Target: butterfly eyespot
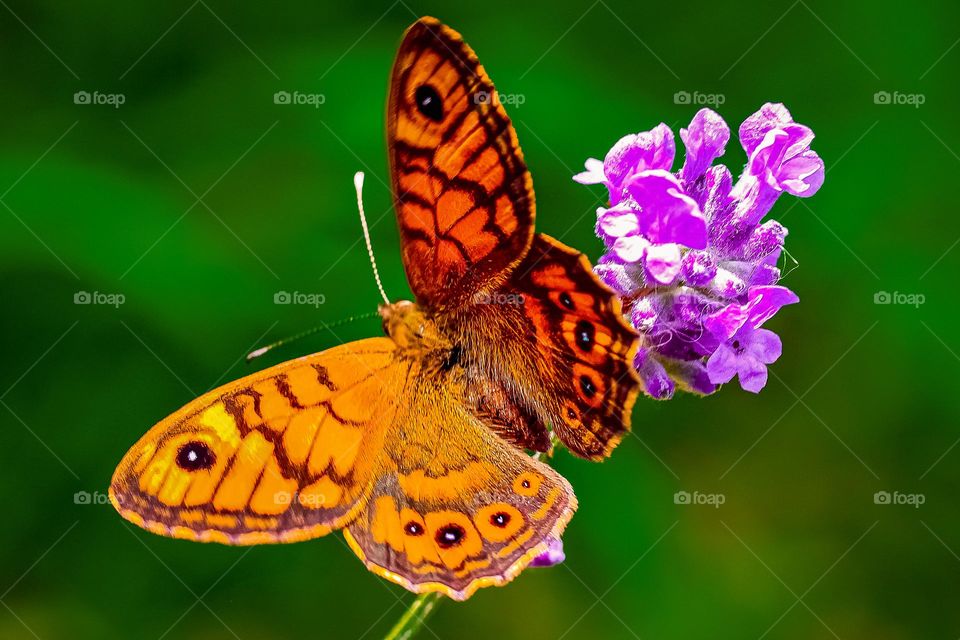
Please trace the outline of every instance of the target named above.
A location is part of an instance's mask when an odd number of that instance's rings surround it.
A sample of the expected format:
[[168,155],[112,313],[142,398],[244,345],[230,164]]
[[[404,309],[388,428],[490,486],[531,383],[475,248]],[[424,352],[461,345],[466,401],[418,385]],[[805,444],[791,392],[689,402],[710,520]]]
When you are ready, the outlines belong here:
[[509,514],[502,512],[498,512],[490,516],[490,524],[496,527],[500,528],[504,528],[510,523],[511,517]]
[[576,411],[572,408],[567,407],[567,415],[570,420],[575,420],[577,416],[577,415]]
[[211,468],[215,464],[216,456],[206,443],[194,441],[181,446],[177,452],[176,463],[181,469],[188,471],[197,471]]
[[569,310],[574,310],[574,304],[572,299],[568,292],[562,292],[559,296],[559,300],[562,306],[563,306]]
[[449,524],[438,529],[435,538],[438,545],[443,549],[447,549],[459,545],[467,534],[464,528],[455,524]]
[[542,480],[542,477],[537,474],[530,472],[524,472],[515,479],[513,485],[513,490],[519,495],[528,497],[536,495],[539,491]]
[[525,519],[521,511],[511,504],[504,502],[500,502],[481,507],[473,519],[481,536],[486,540],[497,543],[513,539],[524,527]]
[[591,399],[595,396],[597,389],[592,379],[586,375],[582,375],[579,380],[581,390],[586,398]]
[[410,521],[404,526],[404,530],[408,535],[413,536],[419,536],[423,534],[424,530],[423,526],[419,523],[414,521]]
[[414,97],[417,108],[420,113],[427,118],[436,122],[443,121],[443,108],[442,101],[436,89],[428,84],[423,84],[416,88]]
[[595,335],[595,328],[591,323],[585,320],[579,320],[575,327],[575,336],[576,344],[584,351],[589,351],[593,346]]

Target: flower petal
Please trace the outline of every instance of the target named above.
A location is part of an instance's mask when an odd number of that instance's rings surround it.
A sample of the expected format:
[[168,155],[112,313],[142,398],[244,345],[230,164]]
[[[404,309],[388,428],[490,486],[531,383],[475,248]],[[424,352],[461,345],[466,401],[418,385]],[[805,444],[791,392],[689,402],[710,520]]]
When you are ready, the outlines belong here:
[[675,153],[675,145],[673,133],[665,124],[662,123],[652,130],[623,137],[613,146],[605,157],[603,165],[605,175],[615,188],[619,189],[630,176],[645,170],[654,169],[671,170]]
[[651,351],[647,349],[640,349],[634,360],[634,365],[640,376],[643,386],[643,392],[655,399],[667,399],[671,398],[676,387],[661,363],[656,359]]
[[768,375],[766,366],[761,362],[751,357],[741,357],[738,362],[738,374],[740,386],[745,390],[754,393],[758,393],[763,389],[766,384]]
[[603,234],[605,240],[611,241],[620,237],[637,234],[640,228],[638,218],[638,211],[625,201],[607,209],[597,208],[598,222],[598,231]]
[[550,537],[547,542],[547,548],[532,560],[529,567],[547,567],[554,566],[564,561],[565,557],[562,540],[556,537]]
[[647,271],[656,282],[663,285],[672,284],[680,273],[682,256],[679,245],[672,243],[668,244],[656,244],[647,247],[644,265]]
[[573,180],[581,184],[604,184],[606,180],[603,170],[603,162],[594,158],[590,158],[585,161],[586,171],[577,174],[573,176]]
[[782,355],[782,342],[778,335],[771,331],[766,329],[758,329],[750,336],[750,340],[746,348],[747,352],[760,362],[768,365],[773,363]]
[[744,325],[747,321],[749,311],[746,305],[742,305],[735,303],[731,303],[719,311],[709,315],[705,318],[704,323],[705,328],[711,332],[720,342],[725,342],[731,339]]
[[684,162],[680,175],[684,183],[691,183],[702,175],[715,159],[723,155],[730,133],[727,124],[717,113],[709,109],[703,108],[695,115],[690,124],[689,128],[680,130],[680,136],[684,143],[686,151]]
[[696,202],[684,193],[677,178],[671,173],[661,170],[647,170],[633,177],[627,184],[628,190],[637,204],[642,208],[639,218],[641,232],[654,244],[677,243],[696,249],[704,249],[707,245],[706,221]]
[[615,255],[621,260],[627,263],[634,263],[639,262],[646,252],[651,243],[642,236],[625,236],[616,239],[612,248]]
[[720,345],[716,351],[708,358],[706,365],[706,369],[710,382],[714,384],[721,384],[731,381],[738,371],[737,364],[737,357],[734,351],[729,348],[725,345]]
[[749,157],[770,129],[778,128],[793,122],[792,116],[783,104],[777,103],[766,103],[756,112],[747,118],[741,125],[738,132],[741,144],[746,153]]
[[773,285],[775,286],[757,286],[751,287],[748,293],[748,320],[751,327],[756,328],[777,313],[780,308],[787,305],[799,302],[798,296],[786,287]]
[[824,178],[824,163],[814,151],[808,150],[788,160],[781,165],[778,177],[778,181],[784,190],[793,195],[801,197],[809,197],[815,194],[822,185]]

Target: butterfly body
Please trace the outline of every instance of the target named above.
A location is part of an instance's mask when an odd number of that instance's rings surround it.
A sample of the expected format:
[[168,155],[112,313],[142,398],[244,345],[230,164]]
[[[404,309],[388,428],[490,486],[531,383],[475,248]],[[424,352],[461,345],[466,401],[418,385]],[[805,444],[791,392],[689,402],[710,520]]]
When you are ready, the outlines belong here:
[[562,534],[578,503],[567,480],[527,451],[549,451],[552,433],[578,457],[604,459],[629,428],[630,411],[640,385],[632,364],[638,336],[621,317],[619,302],[595,277],[587,259],[543,233],[535,235],[533,188],[512,127],[485,72],[457,33],[426,17],[408,29],[394,65],[388,111],[388,138],[405,269],[416,299],[379,306],[386,336],[350,343],[266,369],[204,394],[148,431],[120,462],[110,487],[111,500],[124,517],[155,533],[200,541],[245,544],[306,540],[343,528],[348,543],[369,569],[416,592],[438,591],[462,600],[480,587],[508,582]]

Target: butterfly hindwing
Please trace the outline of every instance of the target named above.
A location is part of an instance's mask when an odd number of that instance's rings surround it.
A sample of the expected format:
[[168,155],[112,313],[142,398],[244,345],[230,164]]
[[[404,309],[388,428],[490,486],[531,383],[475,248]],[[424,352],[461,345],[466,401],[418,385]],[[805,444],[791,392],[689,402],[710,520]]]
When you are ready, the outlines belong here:
[[[385,455],[368,503],[345,531],[350,546],[371,570],[416,592],[439,591],[455,599],[465,599],[481,586],[506,584],[561,534],[577,505],[571,487],[556,471],[503,442],[463,408],[460,394],[424,393],[421,403],[414,399],[409,420],[401,420],[395,435],[387,435]],[[455,447],[432,447],[427,443],[445,441],[455,434]],[[423,378],[424,390],[442,380]]]
[[592,459],[601,459],[607,456],[629,429],[632,409],[640,388],[639,378],[633,364],[639,340],[636,332],[623,318],[620,301],[595,275],[587,258],[579,252],[544,234],[537,234],[528,254],[512,275],[508,286],[523,299],[522,310],[536,337],[537,351],[550,365],[548,378],[542,381],[542,387],[527,389],[531,397],[548,390],[563,401],[550,422],[560,440],[574,453]]
[[534,201],[532,185],[513,127],[490,80],[474,54],[457,33],[432,18],[423,18],[408,29],[397,56],[392,75],[387,127],[394,193],[401,235],[404,266],[419,305],[438,311],[458,306],[477,291],[502,278],[525,255],[533,233]]
[[363,504],[372,485],[374,466],[382,448],[383,436],[396,411],[405,374],[402,363],[395,358],[396,345],[387,338],[375,338],[349,344],[272,367],[205,394],[154,427],[127,453],[115,472],[110,489],[111,499],[124,517],[153,532],[174,537],[234,544],[295,541],[320,536],[350,520]]
[[464,358],[470,367],[468,392],[479,411],[497,416],[521,416],[523,420],[502,426],[493,418],[494,427],[508,440],[530,449],[545,451],[549,447],[548,431],[552,429],[565,446],[581,457],[598,460],[607,456],[629,429],[632,406],[639,391],[639,378],[632,365],[639,337],[623,318],[619,299],[595,276],[586,257],[547,235],[537,234],[526,257],[497,291],[477,296],[473,303],[448,322],[464,347]]

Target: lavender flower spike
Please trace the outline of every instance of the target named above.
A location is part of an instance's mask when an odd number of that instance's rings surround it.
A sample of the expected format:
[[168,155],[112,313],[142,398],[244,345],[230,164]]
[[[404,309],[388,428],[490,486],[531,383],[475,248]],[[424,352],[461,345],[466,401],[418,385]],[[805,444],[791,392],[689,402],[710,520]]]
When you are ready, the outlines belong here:
[[767,384],[767,367],[779,358],[783,347],[779,336],[761,326],[782,307],[799,301],[794,292],[777,284],[781,276],[778,264],[788,232],[779,222],[763,219],[783,193],[807,198],[821,189],[825,164],[810,146],[815,136],[810,128],[795,122],[784,105],[767,103],[744,121],[737,132],[748,161],[735,184],[727,167],[713,162],[724,154],[731,131],[720,115],[707,108],[696,112],[689,126],[679,131],[686,152],[681,170],[673,172],[675,141],[669,128],[662,124],[648,131],[622,137],[601,160],[589,159],[576,181],[585,184],[602,184],[608,189],[610,207],[598,209],[597,234],[607,247],[595,271],[623,299],[625,315],[642,335],[642,345],[634,363],[648,396],[670,399],[677,389],[705,395],[737,376],[742,389],[756,393]]

